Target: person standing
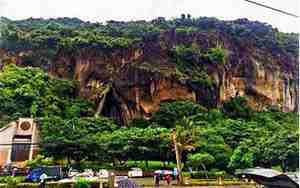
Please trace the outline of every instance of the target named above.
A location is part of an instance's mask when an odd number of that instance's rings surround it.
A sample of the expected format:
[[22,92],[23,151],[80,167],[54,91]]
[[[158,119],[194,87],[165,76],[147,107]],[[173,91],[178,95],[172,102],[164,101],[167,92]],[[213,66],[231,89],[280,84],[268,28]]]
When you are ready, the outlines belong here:
[[14,177],[15,177],[18,169],[15,167],[13,167],[11,176]]
[[169,174],[165,177],[166,182],[168,186],[171,184],[172,178]]
[[154,180],[155,186],[156,188],[159,187],[160,176],[156,174],[154,176]]
[[178,172],[177,168],[174,168],[173,171],[173,175],[175,180],[177,181],[176,184],[179,184],[179,179]]
[[45,188],[47,176],[47,174],[43,173],[40,177],[40,181],[39,188]]

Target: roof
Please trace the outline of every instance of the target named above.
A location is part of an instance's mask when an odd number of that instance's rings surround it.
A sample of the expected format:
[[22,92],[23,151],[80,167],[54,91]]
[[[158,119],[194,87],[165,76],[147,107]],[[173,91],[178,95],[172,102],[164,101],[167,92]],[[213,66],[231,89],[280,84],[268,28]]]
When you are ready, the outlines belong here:
[[288,188],[299,188],[299,185],[297,179],[293,179],[287,175],[285,174],[272,169],[262,168],[259,167],[255,168],[251,168],[243,170],[236,175],[240,176],[252,179],[259,184],[269,187],[273,187]]
[[275,170],[271,169],[256,167],[257,168],[250,168],[246,169],[239,173],[238,174],[238,175],[241,174],[256,175],[265,177],[269,178],[277,176],[282,174],[282,173]]

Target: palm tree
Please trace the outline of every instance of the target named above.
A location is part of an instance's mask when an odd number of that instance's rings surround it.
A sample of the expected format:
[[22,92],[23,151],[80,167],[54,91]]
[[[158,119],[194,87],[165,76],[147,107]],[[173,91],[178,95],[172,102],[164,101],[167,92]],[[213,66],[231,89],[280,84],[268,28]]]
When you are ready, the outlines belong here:
[[100,101],[98,105],[95,113],[95,117],[99,117],[99,116],[102,112],[106,99],[107,95],[110,91],[112,87],[111,84],[108,84],[101,93],[100,96]]
[[183,169],[182,160],[182,156],[184,151],[190,151],[195,149],[193,138],[195,134],[194,123],[193,121],[185,117],[176,123],[176,127],[172,132],[172,141],[173,141],[176,158],[177,167],[178,171],[179,181],[178,183],[181,185],[184,184],[182,173],[182,167]]

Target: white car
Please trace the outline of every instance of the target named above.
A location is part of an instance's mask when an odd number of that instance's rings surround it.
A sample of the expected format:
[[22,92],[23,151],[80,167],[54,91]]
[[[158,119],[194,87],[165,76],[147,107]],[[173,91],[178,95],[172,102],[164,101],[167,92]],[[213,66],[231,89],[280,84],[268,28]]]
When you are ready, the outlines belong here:
[[143,177],[143,173],[141,169],[139,168],[132,168],[131,171],[128,171],[128,177]]
[[108,170],[104,169],[100,169],[102,170],[99,170],[98,175],[97,173],[98,177],[103,178],[108,178],[109,176],[109,174]]

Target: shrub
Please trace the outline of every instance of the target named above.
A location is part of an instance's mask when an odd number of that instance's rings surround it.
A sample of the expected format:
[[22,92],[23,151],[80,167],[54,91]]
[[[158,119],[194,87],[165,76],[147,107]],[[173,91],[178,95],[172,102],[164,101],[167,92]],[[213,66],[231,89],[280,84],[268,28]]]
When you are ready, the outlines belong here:
[[176,45],[174,52],[176,57],[180,58],[184,60],[192,60],[194,55],[199,55],[199,50],[196,46],[192,46],[178,45],[177,47]]
[[180,28],[176,28],[176,32],[178,35],[185,36],[189,35],[198,31],[198,29],[194,27],[182,27]]
[[223,111],[228,117],[235,118],[250,118],[252,114],[252,110],[250,106],[249,106],[246,98],[241,96],[237,96],[228,101],[223,104]]
[[223,65],[226,64],[229,54],[228,50],[221,47],[222,46],[218,46],[214,48],[211,48],[206,55],[210,61],[215,62],[215,61],[217,62],[221,62]]
[[9,176],[7,177],[0,177],[0,183],[5,184],[6,184],[6,187],[10,188],[10,187],[12,188],[17,187],[15,186],[21,182],[24,182],[25,181],[25,177],[13,177]]
[[21,179],[13,177],[6,177],[6,188],[14,188],[18,185],[17,184],[21,182]]
[[21,183],[19,184],[15,187],[13,188],[38,188],[39,186],[39,184],[35,183]]
[[18,184],[17,181],[16,181],[13,179],[9,179],[9,180],[6,185],[6,188],[15,188],[17,185]]
[[[227,172],[221,171],[213,172],[209,171],[211,172],[207,172],[208,178],[211,179],[216,179],[218,177],[225,177],[229,175],[225,173]],[[206,178],[206,172],[204,171],[195,171],[190,173],[191,177],[192,178],[197,179],[201,179]]]
[[205,169],[202,170],[205,170],[206,168],[204,167],[206,166],[214,163],[215,162],[215,158],[211,155],[207,153],[197,153],[195,154],[189,154],[188,157],[188,162],[192,167],[197,169],[202,168],[205,168]]
[[136,167],[140,168],[144,171],[152,171],[162,169],[172,169],[176,167],[177,166],[173,163],[169,163],[164,165],[163,162],[159,161],[148,161],[148,166],[146,165],[144,161],[128,161],[126,165],[127,165],[127,169],[135,168]]
[[54,162],[53,158],[48,158],[42,155],[37,155],[35,159],[31,160],[27,160],[26,162],[26,166],[31,168],[35,168],[41,166],[49,166],[54,164]]
[[78,179],[75,183],[75,186],[73,187],[78,188],[90,188],[91,187],[89,182],[86,180],[82,179]]

